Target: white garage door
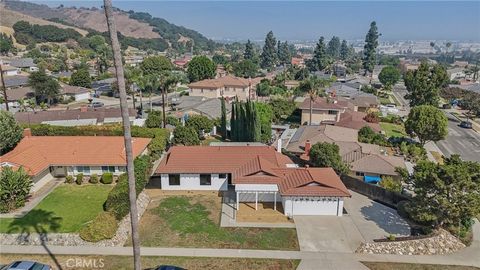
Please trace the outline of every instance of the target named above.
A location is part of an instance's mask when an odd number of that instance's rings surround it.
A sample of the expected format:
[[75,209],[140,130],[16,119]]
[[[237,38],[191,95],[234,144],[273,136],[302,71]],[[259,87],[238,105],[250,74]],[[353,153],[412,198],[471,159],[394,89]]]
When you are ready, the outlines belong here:
[[294,199],[292,203],[292,209],[293,215],[337,215],[338,204],[338,200],[306,200]]

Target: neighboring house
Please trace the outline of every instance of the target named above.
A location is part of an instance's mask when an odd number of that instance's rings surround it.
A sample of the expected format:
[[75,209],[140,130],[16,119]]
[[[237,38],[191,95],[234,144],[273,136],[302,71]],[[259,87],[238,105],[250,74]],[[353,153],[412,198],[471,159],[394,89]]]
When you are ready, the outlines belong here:
[[299,168],[286,156],[267,146],[173,146],[169,151],[158,167],[155,173],[160,179],[156,180],[163,190],[173,190],[196,191],[204,190],[217,191],[226,191],[230,188],[235,190],[237,207],[238,210],[240,202],[255,202],[255,207],[260,202],[272,202],[276,211],[277,202],[282,204],[286,216],[306,215],[326,215],[341,216],[343,212],[343,202],[345,197],[350,197],[349,192],[332,168]]
[[325,98],[321,97],[317,97],[312,103],[312,123],[309,123],[310,119],[310,99],[306,98],[300,106],[302,112],[301,117],[301,123],[314,125],[327,124],[357,129],[359,129],[365,126],[369,126],[376,131],[380,133],[381,129],[378,123],[369,123],[364,120],[366,113],[362,111],[367,111],[368,109],[376,106],[375,103],[376,99],[370,97],[361,95],[363,96],[358,96],[351,99],[339,98],[333,98],[329,97]]
[[14,75],[16,76],[9,76],[4,78],[6,88],[11,88],[24,86],[28,85],[28,76],[18,75]]
[[465,78],[466,76],[464,69],[465,68],[452,68],[447,70],[447,75],[450,81],[455,80],[460,80]]
[[[211,119],[217,119],[221,117],[221,100],[218,98],[208,98],[197,96],[183,96],[177,101],[176,101],[174,106],[175,114],[180,118],[186,115],[202,115],[206,116]],[[227,118],[229,117],[231,110],[231,106],[227,101],[226,103]]]
[[[116,175],[123,174],[126,170],[126,162],[124,146],[124,138],[120,136],[31,136],[29,129],[24,131],[24,137],[13,150],[0,157],[0,162],[1,166],[8,166],[17,168],[21,167],[31,176],[34,183],[54,177],[64,177],[68,175],[76,175],[80,173],[85,175],[100,174],[110,172]],[[136,157],[147,152],[147,147],[151,139],[147,138],[132,138],[133,155]]]
[[284,83],[285,87],[290,90],[291,89],[298,87],[300,84],[300,82],[295,80],[286,80]]
[[91,98],[90,92],[91,90],[86,88],[77,86],[73,86],[66,84],[61,83],[61,87],[62,87],[60,92],[67,98],[73,97],[72,98],[76,101],[87,100]]
[[[32,111],[24,112],[18,112],[14,114],[16,121],[22,124],[47,124],[61,126],[71,126],[94,125],[99,125],[111,123],[118,123],[122,122],[121,112],[120,108],[89,108],[83,107],[79,109],[65,110],[53,110],[30,112]],[[131,122],[135,120],[136,116],[136,112],[133,108],[129,108],[129,117]]]
[[333,143],[339,146],[339,154],[343,162],[349,165],[350,169],[352,175],[363,177],[367,176],[378,181],[380,177],[385,175],[390,176],[395,176],[399,175],[395,171],[395,167],[400,167],[405,168],[405,164],[404,159],[400,157],[388,156],[385,153],[378,145],[362,143],[358,142],[358,131],[354,129],[327,125],[319,126],[300,126],[292,137],[285,145],[284,149],[304,160],[309,160],[309,153],[312,146],[317,143]]
[[[31,87],[27,86],[23,87],[11,88],[6,89],[7,96],[7,100],[9,104],[10,107],[18,108],[19,106],[19,101],[23,99],[25,100],[27,99],[34,98],[35,96],[35,92]],[[0,96],[4,97],[1,93]]]
[[132,56],[125,56],[125,64],[128,66],[135,67],[140,65],[143,61],[143,56],[139,55],[134,55]]
[[335,64],[332,69],[333,73],[337,78],[338,79],[344,79],[346,77],[347,73],[347,69],[345,65],[341,64]]
[[480,94],[480,83],[473,83],[475,84],[463,85],[450,85],[450,87],[456,87],[465,90],[473,92]]
[[246,101],[249,97],[253,99],[256,97],[256,93],[255,86],[260,82],[261,78],[246,79],[229,75],[214,79],[208,79],[192,83],[188,85],[189,89],[190,96],[202,96],[208,98],[218,98],[223,97],[231,99],[238,97],[239,100]]
[[305,66],[305,62],[303,58],[297,57],[292,57],[291,60],[291,64],[292,66],[296,66],[302,68],[306,67]]
[[10,66],[11,66],[22,69],[26,69],[31,72],[37,71],[39,70],[34,61],[32,58],[15,58],[17,59],[12,59],[10,62]]
[[2,71],[4,76],[11,76],[20,75],[21,73],[21,72],[20,68],[15,67],[7,65],[2,65]]
[[354,86],[349,83],[341,83],[335,82],[337,83],[334,83],[329,87],[325,90],[327,94],[331,95],[333,97],[341,97],[350,98],[354,96],[356,96],[360,94],[367,94],[359,90],[359,88]]

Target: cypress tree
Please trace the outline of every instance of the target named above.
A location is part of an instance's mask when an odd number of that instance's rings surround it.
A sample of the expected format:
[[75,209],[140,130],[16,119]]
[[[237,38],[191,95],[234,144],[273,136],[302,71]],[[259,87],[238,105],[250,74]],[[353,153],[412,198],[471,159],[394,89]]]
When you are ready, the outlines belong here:
[[227,139],[227,122],[226,109],[225,100],[222,96],[221,101],[221,117],[220,130],[222,134],[222,138],[223,140]]
[[231,127],[231,134],[230,134],[232,142],[233,141],[237,141],[238,139],[237,134],[237,130],[236,126],[237,122],[236,115],[236,102],[233,102],[232,105],[231,119],[230,123]]
[[270,31],[267,35],[265,40],[265,44],[263,48],[263,51],[261,55],[261,67],[270,71],[274,68],[277,62],[277,47],[276,49],[277,44],[276,40],[272,31]]
[[363,67],[365,70],[365,76],[368,72],[372,73],[375,65],[376,63],[376,49],[378,45],[378,38],[380,34],[378,33],[378,29],[374,20],[373,22],[371,22],[370,28],[366,36],[363,54]]

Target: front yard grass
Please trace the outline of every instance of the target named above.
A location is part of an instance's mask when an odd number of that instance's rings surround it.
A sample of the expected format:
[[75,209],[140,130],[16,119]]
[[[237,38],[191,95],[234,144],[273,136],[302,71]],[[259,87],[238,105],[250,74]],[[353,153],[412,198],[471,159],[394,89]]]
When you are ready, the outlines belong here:
[[224,228],[219,226],[221,210],[221,198],[214,195],[194,195],[192,196],[166,196],[157,201],[153,201],[142,218],[140,225],[140,235],[142,246],[175,247],[231,248],[258,249],[297,250],[299,247],[295,229],[289,228]]
[[76,232],[86,223],[94,218],[99,212],[103,211],[103,205],[112,186],[108,185],[89,185],[79,186],[75,184],[66,184],[58,187],[42,200],[38,205],[22,218],[4,218],[0,219],[0,233],[7,233],[30,232],[42,231],[49,232],[60,232],[64,233],[71,232]]
[[478,270],[478,268],[469,266],[445,265],[420,264],[408,263],[403,263],[381,262],[361,262],[371,270],[435,270],[439,269],[446,270]]
[[382,130],[385,131],[387,137],[393,137],[391,136],[400,137],[406,137],[407,135],[405,131],[405,129],[403,125],[401,125],[390,123],[385,122],[381,122],[379,123]]
[[[286,270],[295,270],[299,264],[299,260],[263,259],[229,258],[214,258],[192,257],[171,257],[141,256],[142,268],[152,268],[159,265],[172,265],[179,266],[186,269],[225,269],[234,270],[257,269]],[[55,257],[62,269],[95,269],[95,268],[107,270],[133,269],[133,257],[127,256],[71,256],[61,255]],[[56,267],[55,261],[50,256],[46,255],[12,254],[3,254],[0,257],[0,264],[6,264],[16,260],[32,260]],[[96,267],[86,264],[89,262],[96,262]],[[80,265],[75,265],[76,260],[80,261]],[[86,262],[83,268],[81,262]],[[102,261],[103,267],[100,265]]]

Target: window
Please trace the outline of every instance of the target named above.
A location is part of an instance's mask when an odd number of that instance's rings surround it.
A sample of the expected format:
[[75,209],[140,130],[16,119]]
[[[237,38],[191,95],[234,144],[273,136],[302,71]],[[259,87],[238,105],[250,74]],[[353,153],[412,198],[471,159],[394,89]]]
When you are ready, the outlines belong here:
[[200,185],[211,185],[211,174],[200,174]]
[[90,174],[90,167],[88,166],[78,166],[76,167],[77,173]]
[[118,166],[117,168],[119,172],[126,172],[126,167],[124,166]]
[[356,172],[356,176],[364,176],[364,173],[362,172]]
[[169,174],[169,185],[172,186],[179,186],[180,184],[180,175],[178,174]]
[[115,171],[115,166],[102,166],[102,172],[109,172],[114,173]]
[[227,178],[227,174],[223,173],[225,174],[219,174],[219,178],[222,179],[223,179]]
[[328,110],[328,114],[332,115],[336,115],[337,113],[337,111],[333,110]]

